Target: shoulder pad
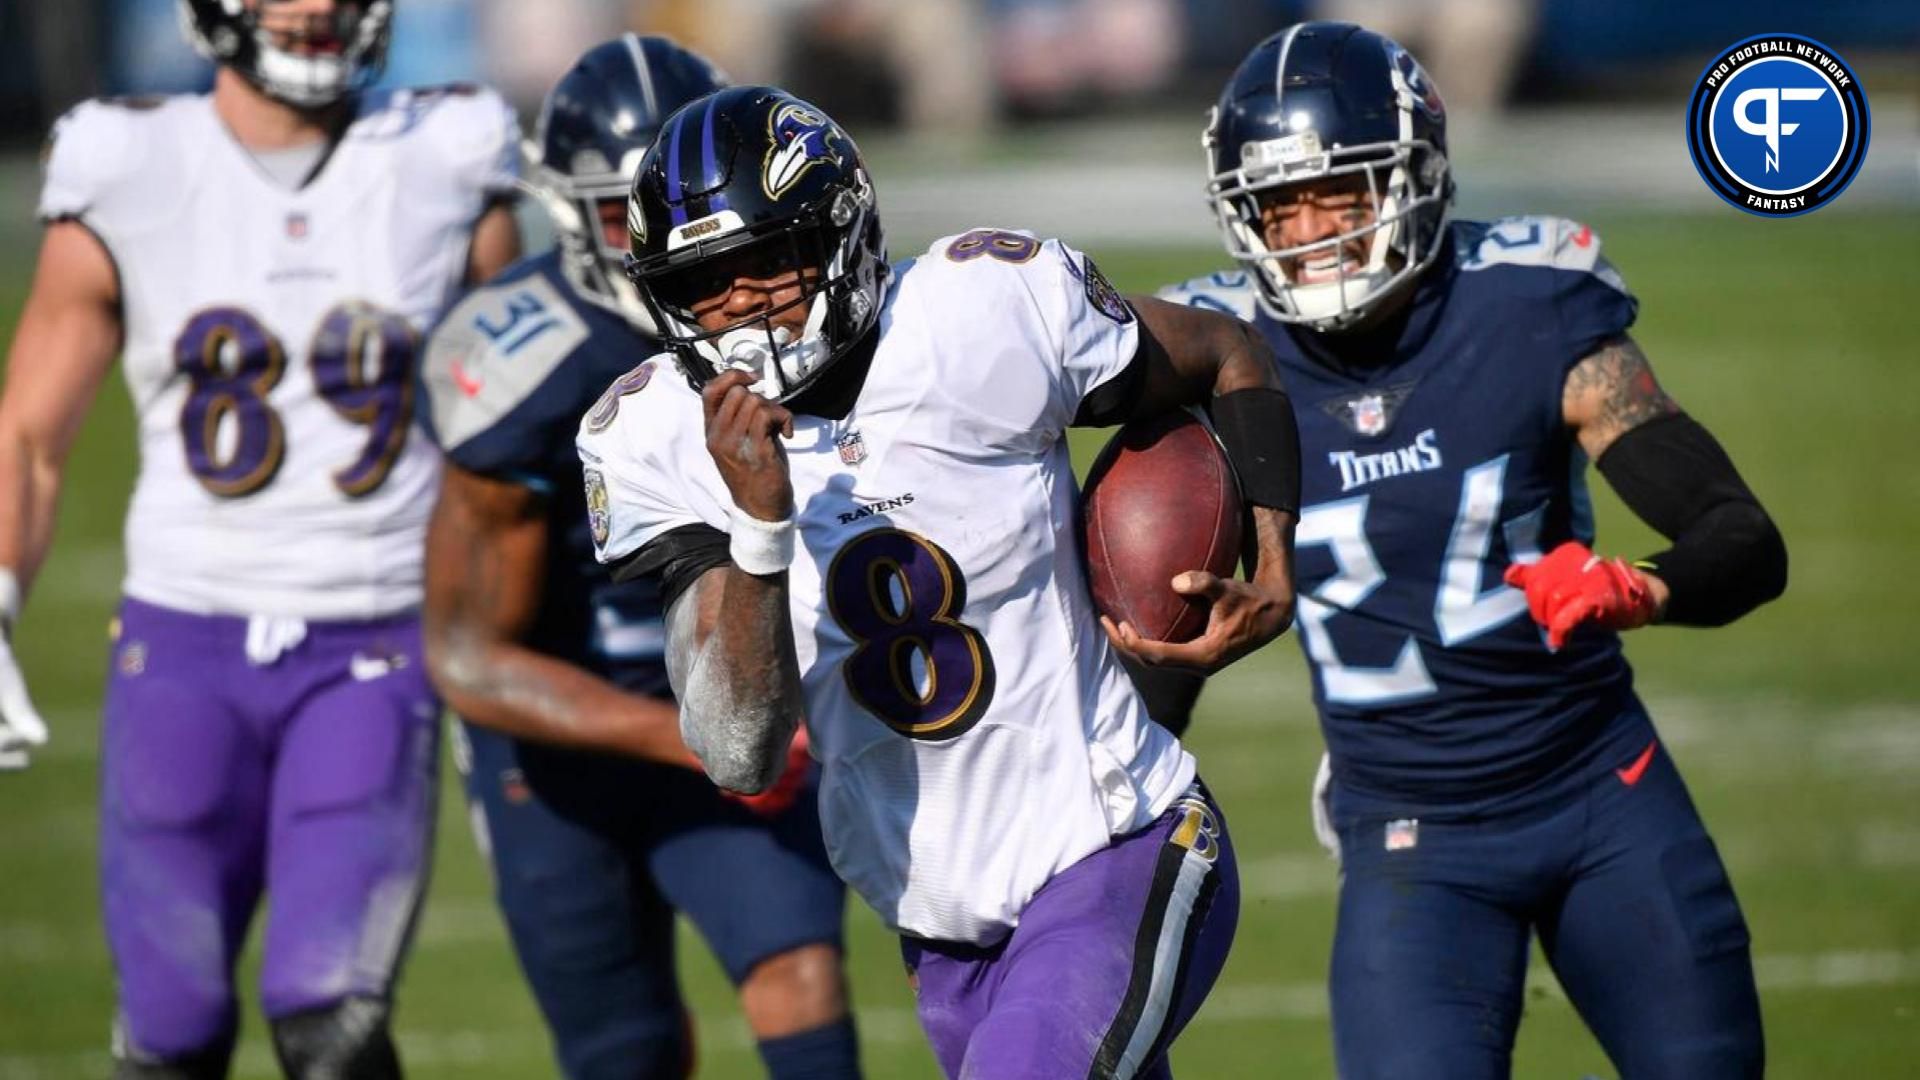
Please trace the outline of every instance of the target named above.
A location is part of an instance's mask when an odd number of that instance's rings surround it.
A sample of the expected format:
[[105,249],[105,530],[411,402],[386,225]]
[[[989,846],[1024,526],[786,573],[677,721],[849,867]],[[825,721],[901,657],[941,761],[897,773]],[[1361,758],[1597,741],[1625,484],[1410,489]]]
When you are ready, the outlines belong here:
[[1589,274],[1624,294],[1631,294],[1622,276],[1603,255],[1601,240],[1591,227],[1569,219],[1542,215],[1506,217],[1488,223],[1465,225],[1458,248],[1461,270],[1476,271],[1500,265],[1533,267]]
[[435,428],[443,447],[450,450],[488,431],[516,412],[589,337],[588,325],[546,277],[536,274],[476,289],[447,313],[432,333],[421,369]]
[[1168,302],[1225,313],[1250,322],[1256,313],[1257,295],[1248,273],[1243,270],[1224,270],[1160,288],[1155,295]]
[[1484,223],[1466,223],[1458,250],[1462,269],[1477,270],[1500,264],[1591,271],[1599,260],[1600,246],[1598,238],[1589,226],[1565,218],[1529,215],[1503,218]]
[[150,124],[149,117],[170,102],[163,98],[110,98],[85,101],[68,111],[53,126],[43,153],[46,175],[38,214],[45,220],[78,214],[96,206],[115,185],[133,172],[141,156],[142,133]]

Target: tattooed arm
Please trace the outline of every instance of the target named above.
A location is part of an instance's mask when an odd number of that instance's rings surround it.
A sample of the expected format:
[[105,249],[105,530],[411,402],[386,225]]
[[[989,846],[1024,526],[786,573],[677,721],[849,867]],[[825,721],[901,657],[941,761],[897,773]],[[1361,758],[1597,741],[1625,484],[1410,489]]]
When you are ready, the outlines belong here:
[[425,629],[427,660],[432,681],[451,707],[466,720],[516,737],[583,749],[614,752],[691,768],[698,767],[678,734],[677,711],[670,702],[622,690],[594,673],[524,645],[539,610],[549,535],[542,497],[525,486],[472,473],[449,463],[427,535]]
[[1716,439],[1661,389],[1642,350],[1625,334],[1605,342],[1570,370],[1563,391],[1563,418],[1581,446],[1629,508],[1673,543],[1669,549],[1636,561],[1634,568],[1651,594],[1655,620],[1693,625],[1722,625],[1780,594],[1786,586],[1787,550],[1776,527]]
[[1680,406],[1661,389],[1643,352],[1631,338],[1623,334],[1604,342],[1569,371],[1564,387],[1562,404],[1565,423],[1572,428],[1589,460],[1598,461],[1621,435],[1655,418],[1681,413]]

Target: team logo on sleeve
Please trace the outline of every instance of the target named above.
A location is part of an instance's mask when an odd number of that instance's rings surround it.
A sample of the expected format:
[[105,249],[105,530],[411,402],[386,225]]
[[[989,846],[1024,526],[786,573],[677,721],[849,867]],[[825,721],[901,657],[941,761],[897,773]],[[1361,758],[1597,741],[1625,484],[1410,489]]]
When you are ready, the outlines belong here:
[[610,536],[610,501],[603,474],[598,469],[586,468],[584,472],[585,496],[592,539],[597,547],[604,547]]
[[1768,34],[1746,39],[1727,48],[1708,63],[1694,90],[1686,118],[1689,150],[1697,170],[1715,194],[1743,211],[1766,217],[1788,217],[1810,212],[1837,198],[1855,178],[1867,154],[1871,121],[1865,92],[1853,70],[1827,47],[1810,38],[1793,34]]
[[839,162],[839,154],[829,145],[835,133],[831,121],[797,103],[786,103],[769,116],[770,145],[763,168],[763,188],[768,198],[777,200],[813,166],[822,162]]
[[1084,266],[1082,276],[1088,301],[1097,311],[1118,323],[1125,325],[1134,321],[1134,312],[1121,294],[1104,276],[1090,257],[1083,257]]

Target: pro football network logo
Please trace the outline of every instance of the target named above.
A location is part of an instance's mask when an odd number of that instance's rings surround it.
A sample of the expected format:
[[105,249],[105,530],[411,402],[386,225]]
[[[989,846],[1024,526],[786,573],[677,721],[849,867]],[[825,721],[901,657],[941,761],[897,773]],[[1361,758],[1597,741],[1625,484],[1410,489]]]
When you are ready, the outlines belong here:
[[1838,197],[1854,179],[1866,157],[1870,133],[1870,117],[1865,92],[1854,70],[1822,43],[1796,34],[1765,34],[1734,43],[1709,62],[1696,85],[1687,114],[1688,145],[1695,167],[1716,195],[1740,209],[1760,216],[1788,217],[1811,212]]

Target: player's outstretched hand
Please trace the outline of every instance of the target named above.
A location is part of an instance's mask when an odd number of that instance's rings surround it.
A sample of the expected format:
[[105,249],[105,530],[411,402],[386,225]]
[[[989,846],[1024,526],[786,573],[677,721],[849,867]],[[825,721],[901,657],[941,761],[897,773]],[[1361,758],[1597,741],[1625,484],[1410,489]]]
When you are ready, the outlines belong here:
[[48,738],[48,729],[32,703],[27,691],[24,677],[12,652],[8,628],[0,621],[0,771],[24,769],[29,763],[29,750],[45,745]]
[[812,762],[807,730],[803,724],[797,730],[789,749],[782,773],[770,787],[759,794],[749,795],[721,789],[724,796],[741,804],[761,817],[776,817],[792,807],[804,789],[809,777]]
[[1101,616],[1101,623],[1114,647],[1148,665],[1166,665],[1215,672],[1276,638],[1292,624],[1293,596],[1257,582],[1221,577],[1206,571],[1189,571],[1172,578],[1171,587],[1182,595],[1205,598],[1211,602],[1208,623],[1201,635],[1188,642],[1167,642],[1144,638],[1130,623]]
[[754,378],[742,371],[727,371],[708,382],[702,391],[707,448],[737,506],[753,517],[768,521],[783,521],[792,515],[793,499],[787,459],[779,437],[793,435],[792,412],[749,390]]
[[1619,558],[1602,558],[1577,541],[1566,542],[1535,563],[1509,565],[1503,577],[1508,585],[1525,590],[1530,616],[1547,631],[1549,648],[1558,651],[1576,628],[1586,623],[1616,630],[1634,629],[1651,623],[1657,612],[1657,602],[1643,574]]

